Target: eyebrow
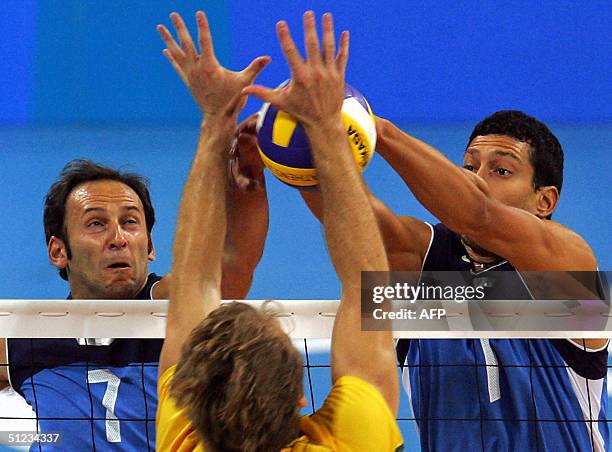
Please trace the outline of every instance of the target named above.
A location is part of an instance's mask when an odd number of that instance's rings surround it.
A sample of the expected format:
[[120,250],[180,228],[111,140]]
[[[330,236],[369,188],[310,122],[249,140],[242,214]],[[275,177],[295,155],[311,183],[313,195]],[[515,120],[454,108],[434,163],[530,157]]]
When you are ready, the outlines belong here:
[[86,208],[83,213],[83,215],[87,214],[91,212],[105,212],[106,210],[107,209],[96,207],[89,207],[91,208]]
[[[521,158],[520,157],[515,154],[517,153],[507,151],[499,150],[495,150],[497,151],[493,151],[493,154],[498,157],[509,157],[519,162],[521,162]],[[478,157],[480,153],[479,149],[467,148],[465,154],[467,154],[472,155]]]
[[[100,207],[89,207],[91,208],[86,208],[83,213],[83,215],[85,215],[91,212],[100,212],[102,213],[107,211],[107,209]],[[121,208],[123,209],[121,210],[127,211],[131,211],[133,210],[139,213],[141,212],[138,206],[125,206]]]
[[500,150],[496,150],[495,152],[494,150],[494,155],[501,157],[509,157],[519,162],[521,161],[520,157],[516,155],[516,153],[505,151]]
[[133,206],[128,206],[122,207],[122,210],[128,210],[126,211],[134,210],[139,213],[140,213],[140,210],[138,206],[132,205]]

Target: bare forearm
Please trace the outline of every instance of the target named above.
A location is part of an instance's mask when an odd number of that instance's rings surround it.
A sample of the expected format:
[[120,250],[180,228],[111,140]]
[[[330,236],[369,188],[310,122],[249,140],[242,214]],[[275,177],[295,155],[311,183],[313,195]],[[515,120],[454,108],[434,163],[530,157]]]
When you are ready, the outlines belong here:
[[459,232],[468,232],[478,226],[473,222],[478,218],[482,219],[485,213],[488,196],[488,189],[485,183],[472,174],[454,164],[441,153],[431,146],[405,133],[388,121],[377,117],[377,121],[382,121],[377,149],[381,155],[402,178],[417,199],[434,215],[450,227]]
[[323,209],[320,191],[311,191],[301,190],[300,194],[305,203],[311,212],[319,221],[323,222]]
[[227,299],[242,299],[246,297],[251,285],[253,273],[262,256],[269,223],[268,202],[265,187],[255,190],[243,191],[230,185],[227,195],[227,231],[223,261],[221,290],[222,298]]
[[[203,124],[197,151],[185,187],[179,213],[174,249],[173,278],[170,291],[171,309],[183,309],[177,305],[183,303],[194,305],[193,296],[200,300],[206,294],[219,290],[221,278],[221,260],[224,242],[220,238],[225,236],[226,218],[227,154],[231,140],[231,129],[212,122]],[[202,306],[202,315],[195,320],[200,320],[209,310]]]
[[314,157],[320,182],[323,208],[324,227],[331,258],[343,285],[360,285],[360,271],[375,270],[386,270],[388,266],[383,244],[365,187],[352,156],[340,121],[324,128],[307,131]]

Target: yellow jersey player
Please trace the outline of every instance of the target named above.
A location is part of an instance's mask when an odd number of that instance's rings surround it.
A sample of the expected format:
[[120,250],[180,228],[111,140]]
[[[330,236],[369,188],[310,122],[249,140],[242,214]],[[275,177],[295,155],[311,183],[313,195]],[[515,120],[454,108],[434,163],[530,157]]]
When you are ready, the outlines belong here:
[[[199,195],[182,198],[174,247],[174,261],[166,335],[160,360],[158,389],[157,448],[164,451],[326,451],[393,451],[402,449],[402,439],[395,420],[398,404],[398,379],[391,331],[362,332],[360,328],[360,271],[388,269],[387,258],[371,206],[346,141],[340,114],[344,91],[344,76],[348,53],[348,33],[343,33],[336,56],[332,16],[323,15],[323,39],[321,51],[312,11],[303,16],[308,59],[303,60],[295,46],[285,22],[277,24],[280,44],[291,68],[292,82],[281,92],[251,85],[269,59],[264,56],[256,59],[240,73],[223,69],[215,58],[205,14],[198,11],[199,55],[179,14],[171,14],[180,42],[180,47],[165,27],[158,27],[167,48],[164,52],[188,87],[204,113],[198,148],[185,188]],[[237,116],[250,93],[295,116],[306,127],[320,180],[325,216],[324,228],[331,258],[342,283],[342,299],[334,325],[331,356],[333,387],[321,409],[311,416],[300,418],[299,411],[305,404],[303,393],[303,365],[301,356],[271,315],[237,302],[220,306],[222,240],[226,226],[226,205],[227,163]]]

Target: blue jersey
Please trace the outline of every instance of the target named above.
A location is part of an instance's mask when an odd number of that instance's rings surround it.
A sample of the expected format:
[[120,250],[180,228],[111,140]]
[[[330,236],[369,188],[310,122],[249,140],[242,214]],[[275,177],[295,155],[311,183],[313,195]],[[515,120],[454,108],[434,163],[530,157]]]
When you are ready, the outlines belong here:
[[[427,451],[598,451],[608,450],[609,442],[606,420],[607,393],[606,389],[607,347],[598,351],[585,350],[568,340],[478,339],[427,340],[401,339],[397,344],[398,358],[403,367],[403,385],[410,399],[420,435],[422,450]],[[474,279],[486,277],[487,271],[475,273],[459,236],[441,224],[432,228],[432,240],[424,262],[423,275],[430,271],[461,271],[473,275]],[[507,262],[500,262],[489,270],[508,272],[496,289],[508,299],[528,299],[529,291],[516,270]],[[492,298],[503,298],[493,294]]]
[[[50,445],[41,446],[40,450],[49,451],[61,450],[90,451],[155,451],[155,420],[157,405],[157,383],[158,363],[163,339],[74,339],[7,339],[10,383],[26,400],[36,412],[41,432],[62,432],[62,443],[56,446]],[[137,299],[150,299],[152,287],[162,278],[151,273],[143,290],[138,294]],[[39,446],[34,444],[31,450],[39,450]]]

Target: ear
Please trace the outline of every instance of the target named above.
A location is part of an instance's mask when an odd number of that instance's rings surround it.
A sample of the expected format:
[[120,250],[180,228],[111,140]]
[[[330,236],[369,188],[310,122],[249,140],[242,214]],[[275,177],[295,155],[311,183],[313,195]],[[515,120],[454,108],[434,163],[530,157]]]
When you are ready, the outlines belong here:
[[67,253],[66,246],[63,240],[55,236],[51,236],[48,245],[48,256],[50,263],[58,269],[65,269],[68,265],[69,261]]
[[305,397],[303,395],[298,402],[298,408],[300,409],[305,408],[308,404],[308,403]]
[[153,238],[149,237],[149,247],[148,260],[152,262],[156,260],[155,250],[152,239]]
[[556,208],[560,196],[559,192],[557,188],[553,186],[547,186],[541,187],[537,190],[537,197],[536,206],[537,216],[541,218],[545,218],[552,214]]

